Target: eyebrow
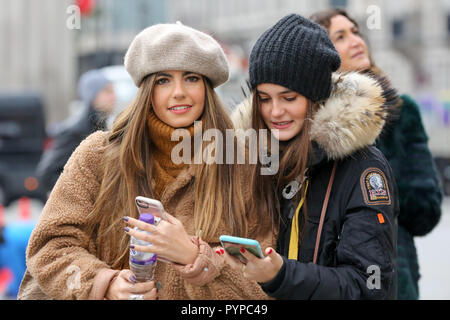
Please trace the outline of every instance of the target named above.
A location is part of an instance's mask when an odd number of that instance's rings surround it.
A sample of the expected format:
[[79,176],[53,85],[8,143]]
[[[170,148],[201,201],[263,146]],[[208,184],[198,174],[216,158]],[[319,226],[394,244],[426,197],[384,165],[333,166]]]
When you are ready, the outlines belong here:
[[[331,36],[335,36],[337,34],[341,33],[345,33],[346,31],[346,29],[342,29],[338,30],[331,35]],[[354,25],[349,29],[352,31],[356,29],[358,32],[359,30],[359,28],[355,25]]]
[[[283,91],[279,93],[277,93],[278,95],[290,93],[294,92],[295,91],[289,89],[284,91]],[[257,94],[261,94],[270,95],[270,94],[263,92],[264,91],[257,90]]]
[[[161,72],[159,72],[155,75],[158,76],[172,77],[173,76],[167,73]],[[193,72],[187,71],[185,72],[184,72],[182,76],[184,77],[185,76],[190,74],[194,74]]]
[[340,29],[342,30],[339,30],[333,33],[332,36],[336,36],[334,35],[341,33],[345,33],[346,30],[344,29]]

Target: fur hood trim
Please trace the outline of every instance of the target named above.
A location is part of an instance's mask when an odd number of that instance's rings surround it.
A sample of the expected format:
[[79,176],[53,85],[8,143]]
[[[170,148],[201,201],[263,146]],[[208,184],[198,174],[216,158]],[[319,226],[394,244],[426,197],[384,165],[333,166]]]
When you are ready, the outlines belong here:
[[[330,97],[322,103],[311,120],[312,124],[310,132],[311,140],[316,142],[325,152],[328,158],[334,160],[342,159],[367,146],[372,145],[380,134],[390,113],[390,109],[395,105],[397,97],[396,91],[392,89],[386,78],[378,78],[372,74],[364,74],[356,72],[348,73],[333,73],[332,78],[332,91]],[[251,96],[236,107],[232,113],[231,118],[236,128],[247,129],[251,127]]]

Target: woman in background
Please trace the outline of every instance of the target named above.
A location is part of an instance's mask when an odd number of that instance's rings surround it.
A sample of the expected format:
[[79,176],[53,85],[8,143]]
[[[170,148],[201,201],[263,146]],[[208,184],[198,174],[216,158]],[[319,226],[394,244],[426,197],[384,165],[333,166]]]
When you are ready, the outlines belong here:
[[[422,236],[427,234],[438,224],[441,214],[442,189],[432,155],[427,145],[428,137],[423,126],[419,108],[415,101],[409,95],[400,95],[400,102],[385,126],[376,144],[387,159],[392,168],[398,188],[400,208],[398,234],[398,256],[397,260],[398,270],[398,299],[419,299],[418,281],[420,277],[418,261],[414,240],[414,236]],[[332,9],[315,13],[310,18],[324,27],[328,31],[330,38],[339,53],[342,63],[339,71],[368,71],[378,75],[386,76],[375,64],[371,56],[365,41],[360,33],[358,23],[349,16],[345,10],[339,9]]]

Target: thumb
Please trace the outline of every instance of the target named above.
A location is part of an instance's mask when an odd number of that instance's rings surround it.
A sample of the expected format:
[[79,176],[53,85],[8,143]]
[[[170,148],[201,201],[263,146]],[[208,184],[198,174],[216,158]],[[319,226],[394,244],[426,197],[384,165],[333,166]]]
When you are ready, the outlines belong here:
[[165,210],[165,214],[167,218],[167,221],[172,224],[176,224],[181,222],[176,218],[170,214],[166,211]]
[[281,255],[276,252],[273,248],[269,247],[265,249],[266,258],[264,259],[269,259],[271,263],[278,266],[279,267],[278,271],[280,269],[283,264],[283,259]]
[[267,256],[271,258],[271,259],[276,255],[276,251],[271,247],[267,247],[265,250],[266,257]]
[[135,283],[136,281],[136,279],[134,273],[129,269],[125,269],[121,270],[118,276],[124,279],[129,282]]

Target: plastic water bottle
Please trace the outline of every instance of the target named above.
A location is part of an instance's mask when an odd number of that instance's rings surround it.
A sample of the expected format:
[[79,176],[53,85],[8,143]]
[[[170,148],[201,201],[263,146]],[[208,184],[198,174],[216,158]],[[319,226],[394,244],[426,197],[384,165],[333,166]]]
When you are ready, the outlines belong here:
[[[130,269],[134,274],[137,282],[145,282],[153,280],[157,261],[157,255],[153,253],[144,252],[140,252],[130,248],[130,257],[129,261]],[[152,214],[142,213],[138,219],[150,224],[154,224],[155,218]],[[130,241],[130,245],[152,246],[152,244],[138,239],[131,236]],[[133,229],[144,232],[151,234],[151,233],[139,229],[136,227]]]

